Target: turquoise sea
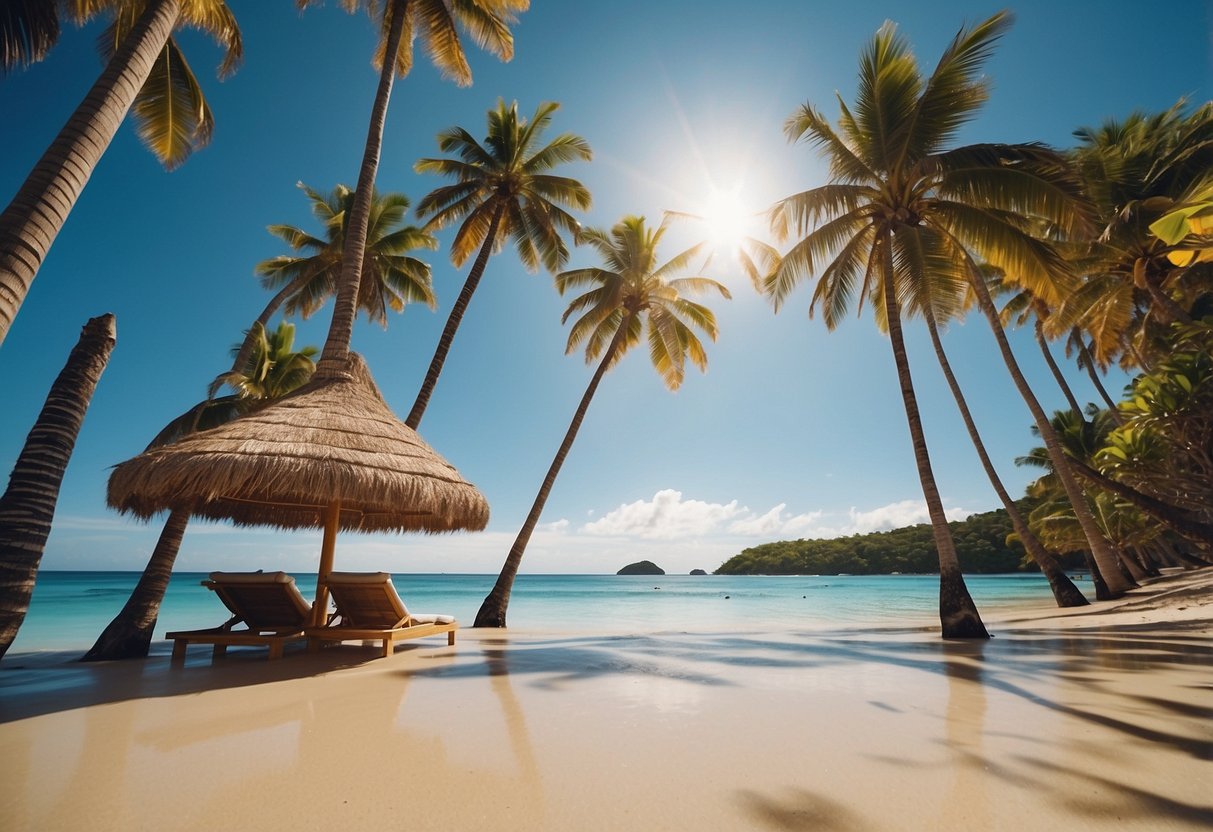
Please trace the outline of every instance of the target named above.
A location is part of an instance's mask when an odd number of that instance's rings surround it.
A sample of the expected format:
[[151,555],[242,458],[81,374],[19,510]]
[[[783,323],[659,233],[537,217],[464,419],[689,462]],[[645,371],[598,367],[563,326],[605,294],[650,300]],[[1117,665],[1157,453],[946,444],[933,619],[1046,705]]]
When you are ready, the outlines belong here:
[[[785,630],[841,630],[938,626],[937,609],[938,577],[931,575],[865,576],[705,576],[525,575],[517,577],[508,612],[509,626],[520,630],[631,633]],[[41,571],[29,611],[11,652],[87,649],[107,623],[118,613],[138,579],[138,572]],[[440,574],[397,574],[392,578],[411,611],[452,614],[469,627],[496,575]],[[161,610],[155,638],[162,639],[165,631],[216,626],[228,617],[219,600],[201,585],[204,573],[182,573],[174,575]],[[965,576],[971,593],[981,611],[1053,606],[1046,580],[1038,574]],[[315,575],[296,575],[305,598],[314,595]]]

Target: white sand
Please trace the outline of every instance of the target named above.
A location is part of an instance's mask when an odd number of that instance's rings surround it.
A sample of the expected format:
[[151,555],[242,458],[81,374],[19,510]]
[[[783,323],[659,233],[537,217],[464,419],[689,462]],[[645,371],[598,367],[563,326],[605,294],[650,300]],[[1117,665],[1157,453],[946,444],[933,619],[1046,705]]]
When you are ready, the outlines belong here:
[[1122,830],[1209,829],[1213,822],[1213,569],[1166,578],[1117,602],[1077,611],[1034,610],[989,623],[998,637],[987,643],[943,643],[934,633],[857,631],[836,634],[773,632],[576,636],[464,630],[455,649],[441,640],[408,643],[387,660],[372,659],[374,648],[348,647],[268,663],[263,652],[235,652],[212,667],[206,647],[192,648],[185,668],[170,669],[167,657],[100,665],[65,664],[66,654],[11,656],[0,666],[0,830],[382,829],[435,830]]

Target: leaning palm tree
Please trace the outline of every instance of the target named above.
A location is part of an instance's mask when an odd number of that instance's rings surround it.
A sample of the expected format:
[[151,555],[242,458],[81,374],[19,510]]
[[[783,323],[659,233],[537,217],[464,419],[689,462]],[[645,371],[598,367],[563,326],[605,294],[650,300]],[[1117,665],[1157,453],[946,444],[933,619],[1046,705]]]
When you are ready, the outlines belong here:
[[0,17],[3,69],[40,59],[58,37],[58,9],[61,4],[77,22],[86,22],[99,14],[113,12],[113,19],[99,41],[107,66],[0,217],[0,345],[5,338],[48,251],[100,159],[133,104],[138,136],[169,170],[178,166],[196,149],[209,143],[214,121],[200,87],[171,33],[185,25],[212,34],[225,50],[219,76],[233,73],[242,56],[242,43],[236,21],[224,0],[74,0],[68,3],[23,0],[9,5]]
[[[459,35],[460,27],[477,44],[506,61],[513,57],[513,38],[508,26],[517,20],[517,14],[529,8],[529,0],[341,0],[344,7],[351,11],[364,7],[380,25],[383,35],[374,61],[380,72],[353,202],[346,227],[340,284],[326,341],[318,367],[344,373],[357,309],[370,213],[371,196],[377,173],[388,104],[395,75],[407,75],[413,65],[413,40],[421,38],[440,73],[464,87],[471,83],[471,74]],[[317,0],[296,0],[301,9],[316,4]]]
[[[979,71],[1012,19],[1004,12],[958,33],[929,77],[923,77],[906,42],[889,23],[880,29],[861,59],[859,96],[854,111],[842,103],[838,132],[809,104],[790,117],[785,130],[790,139],[807,139],[823,148],[829,158],[832,183],[785,199],[772,209],[772,225],[778,235],[806,235],[789,251],[767,285],[776,307],[805,276],[820,273],[812,304],[823,304],[826,326],[834,327],[855,295],[873,298],[878,321],[888,329],[919,471],[939,553],[941,574],[941,619],[944,637],[987,637],[964,583],[933,476],[901,336],[901,307],[922,308],[934,298],[961,297],[959,287],[967,284],[992,328],[1009,372],[1039,425],[1072,501],[1098,560],[1111,572],[1117,558],[1093,520],[1043,411],[1016,364],[975,257],[999,267],[1042,297],[1053,299],[1070,277],[1061,256],[1030,233],[1044,223],[1063,232],[1080,229],[1086,219],[1060,156],[1039,145],[975,145],[948,149],[947,145],[988,97],[988,84]],[[1127,582],[1112,589],[1123,593]]]
[[[287,316],[299,314],[306,319],[336,294],[340,279],[346,228],[355,193],[340,183],[331,193],[319,193],[300,181],[299,186],[312,202],[312,212],[324,227],[323,239],[291,225],[271,225],[268,230],[300,255],[279,255],[256,264],[255,271],[266,289],[277,290],[254,323],[233,362],[231,373],[238,374],[249,358],[259,326],[263,329],[281,307]],[[358,306],[370,320],[386,327],[388,308],[399,313],[408,303],[423,302],[432,309],[436,306],[430,265],[407,253],[419,249],[437,249],[437,239],[418,227],[403,224],[410,203],[404,194],[392,192],[381,194],[376,190],[372,193],[359,292]],[[214,392],[221,383],[222,377],[211,386]]]
[[16,462],[7,487],[0,499],[0,659],[7,652],[24,620],[55,510],[60,486],[78,434],[97,384],[106,366],[115,343],[114,315],[107,314],[87,321],[63,369],[57,378]]
[[652,362],[668,388],[676,391],[683,382],[687,360],[705,372],[708,357],[694,329],[698,328],[714,341],[718,332],[715,317],[709,308],[688,299],[684,295],[712,290],[729,299],[729,292],[721,283],[704,277],[673,277],[703,251],[703,244],[687,249],[662,265],[658,265],[658,246],[667,227],[664,222],[656,229],[647,228],[643,217],[626,216],[608,232],[591,228],[578,234],[578,242],[590,245],[601,257],[604,265],[562,272],[556,276],[557,290],[562,294],[573,288],[589,287],[570,302],[561,321],[578,314],[569,334],[566,354],[585,344],[586,363],[601,358],[547,474],[493,588],[480,607],[475,620],[475,627],[505,627],[509,599],[520,562],[556,479],[604,374],[645,336]]
[[488,111],[488,133],[483,145],[458,126],[439,133],[438,142],[442,152],[458,154],[458,159],[425,158],[415,164],[416,171],[437,173],[458,180],[425,196],[418,205],[418,215],[431,218],[426,228],[441,228],[462,220],[451,247],[451,262],[460,267],[475,250],[478,254],[444,328],[420,390],[405,423],[414,430],[418,427],[434,390],[456,332],[482,276],[489,256],[511,238],[526,269],[536,271],[540,264],[553,273],[564,266],[569,253],[560,232],[576,233],[580,225],[564,208],[589,209],[592,200],[588,191],[579,181],[549,173],[560,163],[591,159],[591,148],[583,138],[566,132],[540,147],[541,137],[559,104],[552,102],[541,103],[529,121],[518,116],[516,101],[508,107],[499,99],[496,109]]
[[[230,374],[223,380],[239,392],[217,399],[207,399],[171,421],[148,445],[148,449],[169,444],[196,431],[218,426],[240,416],[257,411],[303,385],[313,375],[316,347],[294,350],[294,325],[284,322],[268,334],[260,324],[254,324],[253,342],[255,346],[240,372]],[[171,511],[145,568],[125,605],[104,630],[82,660],[92,661],[146,657],[148,653],[159,611],[190,516],[189,509],[179,508]],[[233,348],[233,355],[240,351],[240,345]]]
[[943,346],[935,316],[929,304],[922,311],[937,358],[982,465],[1012,524],[1013,529],[1026,550],[1048,581],[1058,607],[1087,606],[1088,601],[1065,573],[1056,557],[1046,549],[1035,535],[1001,480],[986,449],[961,388],[955,377]]

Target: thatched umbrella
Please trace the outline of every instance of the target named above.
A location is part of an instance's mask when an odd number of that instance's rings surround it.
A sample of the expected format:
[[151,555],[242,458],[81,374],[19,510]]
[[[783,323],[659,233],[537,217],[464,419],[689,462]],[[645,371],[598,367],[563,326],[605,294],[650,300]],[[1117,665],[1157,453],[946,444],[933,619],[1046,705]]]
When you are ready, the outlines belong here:
[[411,429],[398,420],[384,401],[360,355],[349,352],[345,372],[321,371],[307,384],[272,405],[218,427],[145,452],[116,466],[108,482],[108,505],[144,519],[164,509],[187,508],[194,515],[215,519],[231,519],[238,525],[269,525],[284,528],[324,528],[324,534],[313,622],[321,624],[327,602],[325,577],[332,568],[336,533],[340,529],[364,531],[414,530],[437,532],[461,529],[481,530],[487,524],[489,509],[484,497]]

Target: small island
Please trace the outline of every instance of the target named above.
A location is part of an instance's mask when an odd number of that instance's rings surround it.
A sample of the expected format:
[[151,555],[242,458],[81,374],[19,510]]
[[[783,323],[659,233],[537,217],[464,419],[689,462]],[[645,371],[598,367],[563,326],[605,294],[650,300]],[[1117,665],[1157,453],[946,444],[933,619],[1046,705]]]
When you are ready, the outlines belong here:
[[708,574],[705,570],[696,568],[698,569],[692,569],[689,574],[692,576],[705,576]]
[[625,566],[616,573],[618,575],[666,575],[665,571],[651,561],[643,560]]

